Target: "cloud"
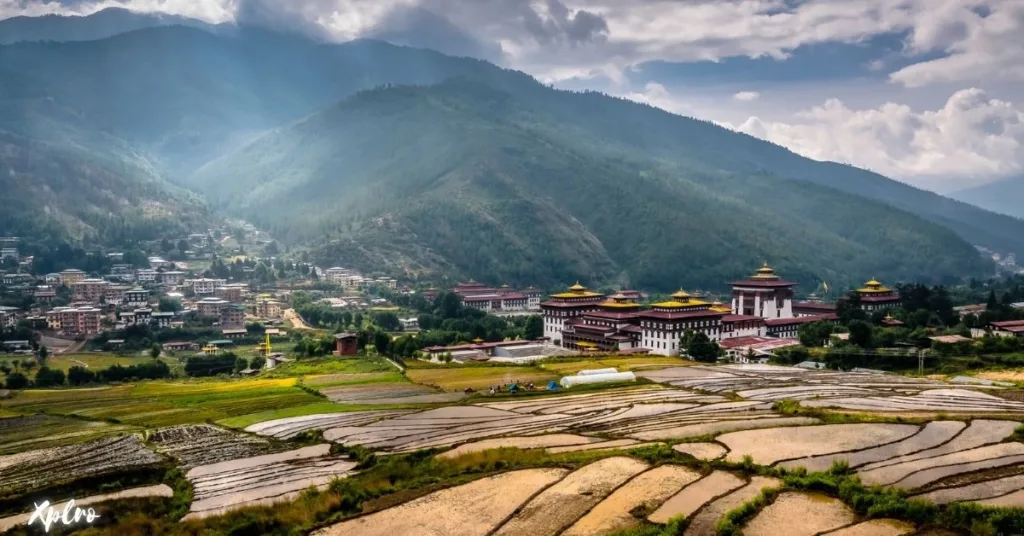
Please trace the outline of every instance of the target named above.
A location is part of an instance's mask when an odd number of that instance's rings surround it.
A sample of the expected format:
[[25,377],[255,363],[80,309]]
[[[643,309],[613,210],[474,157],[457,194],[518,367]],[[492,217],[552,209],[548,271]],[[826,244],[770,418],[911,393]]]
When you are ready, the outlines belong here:
[[921,51],[940,50],[947,55],[938,58],[909,65],[891,74],[889,79],[909,87],[917,87],[944,82],[976,81],[993,79],[1024,80],[1024,0],[1002,0],[986,3],[988,10],[970,9],[967,2],[959,7],[948,4],[935,17],[926,19],[927,23],[916,26],[908,44],[912,49]]
[[741,91],[733,95],[733,99],[740,101],[748,102],[757,100],[760,96],[760,93],[755,91]]
[[848,163],[936,190],[979,184],[1024,171],[1024,110],[1011,103],[991,98],[981,89],[972,88],[955,92],[938,110],[917,112],[905,105],[888,103],[874,109],[852,110],[836,98],[799,113],[790,121],[765,121],[752,116],[735,129],[782,145],[811,158]]
[[509,65],[549,80],[577,77],[596,71],[624,70],[647,61],[691,62],[744,56],[786,59],[800,47],[826,43],[858,44],[880,35],[907,35],[905,54],[917,62],[892,74],[892,80],[909,87],[953,80],[977,84],[980,77],[1024,78],[1024,0],[488,0],[0,0],[0,17],[53,12],[87,14],[105,7],[118,6],[140,11],[162,11],[217,22],[235,19],[273,23],[290,27],[304,26],[314,34],[341,40],[380,34],[382,27],[394,33],[397,24],[404,42],[425,47],[437,42],[466,45],[463,54],[493,54],[499,49]]
[[692,106],[678,99],[667,90],[662,84],[655,82],[650,82],[645,85],[644,91],[640,92],[629,92],[619,95],[620,97],[637,102],[657,107],[667,111],[679,114],[692,114]]

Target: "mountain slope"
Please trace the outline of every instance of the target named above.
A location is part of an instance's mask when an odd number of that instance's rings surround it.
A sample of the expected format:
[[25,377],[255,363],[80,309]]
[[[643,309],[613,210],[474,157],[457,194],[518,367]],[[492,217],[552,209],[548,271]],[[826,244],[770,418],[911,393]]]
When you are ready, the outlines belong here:
[[61,241],[89,244],[111,245],[185,234],[191,229],[206,229],[216,219],[199,197],[166,182],[150,162],[122,140],[90,127],[72,110],[65,109],[48,99],[29,96],[33,89],[27,80],[8,87],[0,106],[0,235],[21,236],[27,244],[52,246]]
[[72,43],[21,43],[0,48],[0,85],[14,79],[28,80],[38,88],[34,94],[47,97],[79,113],[93,125],[147,149],[169,171],[179,176],[266,130],[308,115],[357,91],[389,83],[432,84],[449,77],[500,69],[479,60],[449,57],[430,51],[397,47],[376,41],[355,41],[339,45],[325,45],[302,37],[242,26],[232,35],[214,34],[193,28],[176,26],[145,29],[95,41]]
[[998,213],[1024,219],[1024,175],[1001,180],[973,188],[954,192],[951,196],[964,202]]
[[69,16],[52,14],[36,17],[21,16],[0,20],[0,45],[22,42],[54,41],[59,42],[97,40],[136,30],[153,27],[178,25],[195,27],[214,32],[218,27],[194,19],[158,13],[137,13],[123,8],[107,8],[87,16]]
[[743,275],[763,259],[771,259],[787,276],[812,285],[823,278],[835,284],[852,284],[867,277],[938,280],[986,272],[989,265],[951,231],[883,204],[806,182],[756,174],[726,172],[636,156],[627,146],[571,140],[561,134],[566,129],[586,129],[585,124],[568,124],[534,99],[462,79],[430,87],[401,87],[367,91],[296,124],[267,135],[239,150],[200,169],[194,178],[219,206],[269,227],[276,236],[319,243],[318,255],[323,262],[342,262],[368,269],[385,267],[491,277],[526,283],[556,284],[580,278],[590,281],[617,280],[642,287],[667,290],[679,285],[717,287],[728,277]]

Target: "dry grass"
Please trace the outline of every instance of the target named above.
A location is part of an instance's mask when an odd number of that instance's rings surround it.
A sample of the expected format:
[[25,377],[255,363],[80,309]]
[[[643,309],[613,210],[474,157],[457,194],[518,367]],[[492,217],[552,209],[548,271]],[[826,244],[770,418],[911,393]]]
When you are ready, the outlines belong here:
[[628,371],[653,370],[663,368],[695,365],[695,362],[674,357],[658,356],[648,357],[610,357],[591,359],[561,359],[546,361],[538,366],[541,368],[563,376],[576,374],[581,370],[587,369],[616,368],[621,372]]

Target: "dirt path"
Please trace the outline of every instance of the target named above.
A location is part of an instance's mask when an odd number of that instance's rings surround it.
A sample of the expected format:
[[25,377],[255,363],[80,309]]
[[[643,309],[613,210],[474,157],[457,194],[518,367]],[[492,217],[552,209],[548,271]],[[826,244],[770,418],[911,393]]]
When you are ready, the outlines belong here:
[[284,311],[283,314],[284,319],[288,320],[292,325],[295,329],[313,330],[313,328],[304,322],[300,315],[298,315],[294,309],[289,308]]

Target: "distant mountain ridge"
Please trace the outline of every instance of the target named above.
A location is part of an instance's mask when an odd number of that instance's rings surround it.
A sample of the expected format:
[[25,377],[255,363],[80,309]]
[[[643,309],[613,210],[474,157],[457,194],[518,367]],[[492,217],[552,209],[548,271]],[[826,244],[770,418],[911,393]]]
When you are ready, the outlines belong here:
[[189,26],[210,31],[227,30],[231,25],[216,26],[191,18],[158,13],[140,13],[121,8],[111,7],[86,16],[52,14],[35,17],[21,16],[0,20],[0,45],[22,42],[31,42],[52,41],[56,42],[87,41],[102,39],[128,32],[146,28],[176,25]]
[[[761,140],[644,105],[591,92],[556,91],[519,72],[502,69],[486,62],[365,40],[333,45],[244,26],[229,34],[178,26],[146,28],[90,42],[26,43],[0,47],[0,82],[13,89],[0,97],[0,128],[23,137],[76,145],[66,133],[75,129],[103,134],[87,138],[118,140],[155,170],[209,196],[218,208],[261,222],[294,243],[312,245],[322,262],[405,270],[411,274],[500,275],[514,281],[624,280],[662,289],[686,281],[709,286],[746,273],[752,265],[770,257],[789,276],[806,282],[854,280],[868,276],[939,280],[989,274],[990,263],[979,258],[971,243],[999,251],[1024,251],[1024,222],[995,214],[847,166],[813,161]],[[56,104],[31,116],[17,115],[18,98]]]
[[1024,219],[1024,175],[1003,179],[977,187],[954,192],[950,196],[973,205],[998,213]]

